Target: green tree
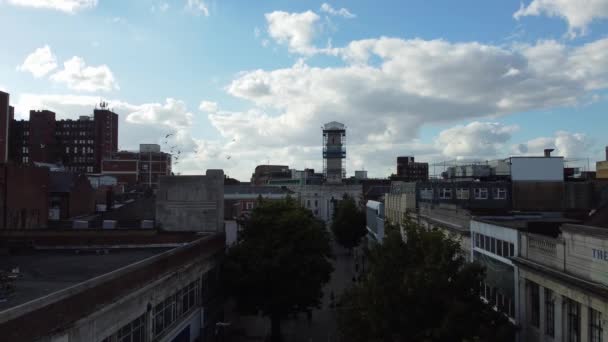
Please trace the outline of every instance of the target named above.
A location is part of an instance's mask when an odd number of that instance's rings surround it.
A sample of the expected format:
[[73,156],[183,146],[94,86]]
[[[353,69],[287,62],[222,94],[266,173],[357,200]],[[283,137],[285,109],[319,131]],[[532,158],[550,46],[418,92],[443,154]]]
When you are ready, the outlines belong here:
[[338,204],[332,221],[331,228],[336,242],[342,246],[350,250],[354,247],[358,246],[362,238],[367,234],[365,213],[359,209],[354,199],[352,197],[346,196]]
[[229,249],[223,266],[223,282],[228,295],[235,299],[239,312],[247,314],[256,314],[260,312],[271,319],[272,341],[281,341],[281,323],[289,314],[307,311],[320,306],[323,293],[322,288],[330,279],[333,267],[329,259],[333,257],[328,234],[322,222],[315,219],[310,211],[299,206],[292,198],[279,201],[260,201],[244,224],[239,243]]
[[479,298],[480,282],[484,277],[484,269],[478,264],[465,262],[459,243],[448,238],[440,231],[427,231],[409,222],[405,227],[407,242],[403,240],[397,229],[387,229],[387,235],[382,245],[374,247],[369,254],[370,268],[363,281],[347,291],[341,299],[341,306],[338,316],[339,329],[345,340],[357,342],[412,341],[514,341],[514,327],[504,315],[495,311]]

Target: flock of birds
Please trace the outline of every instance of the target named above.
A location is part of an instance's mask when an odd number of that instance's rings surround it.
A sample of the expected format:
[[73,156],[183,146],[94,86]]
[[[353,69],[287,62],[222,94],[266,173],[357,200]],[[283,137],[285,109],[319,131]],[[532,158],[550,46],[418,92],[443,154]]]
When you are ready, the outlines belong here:
[[[169,133],[165,135],[164,145],[169,148],[169,152],[172,156],[173,160],[173,165],[175,165],[179,164],[179,160],[181,156],[181,154],[182,150],[178,149],[178,145],[169,146],[169,138],[176,135],[174,134],[176,133]],[[225,155],[226,159],[229,160],[231,159],[231,155]],[[195,149],[194,148],[194,153],[197,154],[199,150]],[[236,138],[231,141],[236,142]]]

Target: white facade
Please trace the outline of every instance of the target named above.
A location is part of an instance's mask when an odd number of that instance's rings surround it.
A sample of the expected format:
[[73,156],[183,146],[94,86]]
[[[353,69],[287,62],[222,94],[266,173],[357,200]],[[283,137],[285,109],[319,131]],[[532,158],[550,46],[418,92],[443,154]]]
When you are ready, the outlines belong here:
[[345,194],[355,199],[358,204],[362,197],[362,185],[330,184],[326,184],[322,185],[305,185],[289,188],[294,191],[302,206],[311,210],[315,217],[329,224],[331,221],[332,215],[334,208],[334,203],[343,199]]
[[563,157],[510,157],[511,169],[511,177],[512,181],[564,181],[564,162]]
[[575,225],[563,225],[561,236],[554,238],[526,233],[521,236],[521,251],[515,261],[519,266],[520,310],[522,331],[520,341],[608,341],[608,233],[606,229]]
[[519,298],[519,290],[517,286],[518,272],[517,266],[512,262],[511,258],[519,253],[519,230],[495,223],[473,219],[470,224],[471,236],[471,259],[480,263],[486,267],[486,279],[482,287],[482,297],[494,305],[497,310],[502,312],[518,322],[517,298]]

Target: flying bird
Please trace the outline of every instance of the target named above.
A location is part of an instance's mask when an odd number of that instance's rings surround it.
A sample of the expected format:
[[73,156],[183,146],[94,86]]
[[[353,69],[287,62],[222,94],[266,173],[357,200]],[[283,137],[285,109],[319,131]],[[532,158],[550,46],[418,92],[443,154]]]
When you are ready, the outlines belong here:
[[174,135],[174,133],[170,133],[166,135],[165,138],[165,139],[169,138],[169,137]]
[[229,155],[226,157],[229,161],[231,158],[231,156]]

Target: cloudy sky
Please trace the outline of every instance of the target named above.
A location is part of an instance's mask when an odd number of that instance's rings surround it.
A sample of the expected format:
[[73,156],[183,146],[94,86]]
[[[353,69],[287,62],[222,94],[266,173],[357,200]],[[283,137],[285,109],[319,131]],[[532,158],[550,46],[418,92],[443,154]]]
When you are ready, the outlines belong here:
[[393,172],[397,155],[414,155],[419,160],[432,162],[455,159],[488,158],[540,154],[544,148],[555,148],[557,153],[586,165],[603,157],[603,148],[608,142],[608,0],[465,0],[459,1],[397,0],[393,1],[181,0],[166,1],[72,0],[0,0],[0,30],[3,34],[0,58],[0,89],[10,92],[18,117],[26,119],[30,109],[52,109],[61,119],[90,114],[102,98],[120,115],[119,148],[136,149],[139,143],[159,143],[166,150],[177,144],[183,152],[173,169],[184,174],[199,174],[210,168],[222,168],[231,176],[246,181],[257,164],[286,164],[296,168],[321,168],[321,124],[335,120],[347,124],[347,173],[366,168],[371,176],[384,177]]

